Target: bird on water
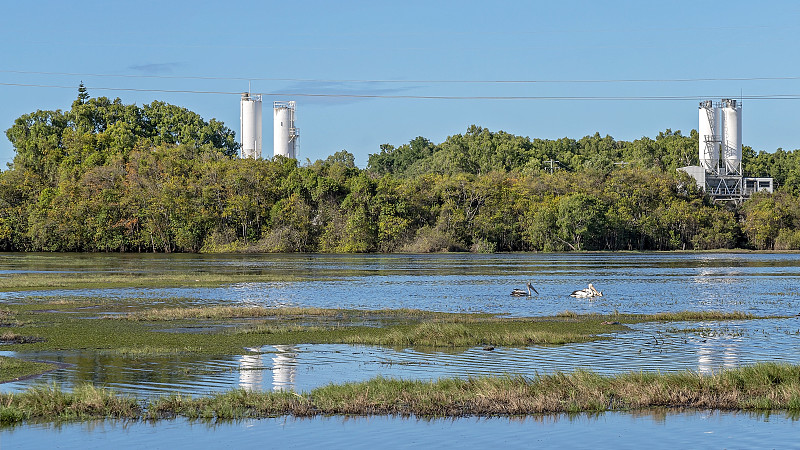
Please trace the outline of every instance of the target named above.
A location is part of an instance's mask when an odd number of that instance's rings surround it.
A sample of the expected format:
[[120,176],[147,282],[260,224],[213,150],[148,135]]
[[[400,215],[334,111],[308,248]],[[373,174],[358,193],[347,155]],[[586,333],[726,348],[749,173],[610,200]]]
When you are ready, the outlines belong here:
[[590,282],[587,288],[575,291],[570,294],[571,297],[580,298],[588,298],[601,297],[603,296],[602,292],[598,291]]
[[538,296],[538,291],[534,288],[530,282],[528,282],[527,285],[527,291],[526,291],[522,289],[516,289],[516,288],[512,290],[510,295],[512,296],[519,297],[531,297],[532,295],[532,291],[536,293]]

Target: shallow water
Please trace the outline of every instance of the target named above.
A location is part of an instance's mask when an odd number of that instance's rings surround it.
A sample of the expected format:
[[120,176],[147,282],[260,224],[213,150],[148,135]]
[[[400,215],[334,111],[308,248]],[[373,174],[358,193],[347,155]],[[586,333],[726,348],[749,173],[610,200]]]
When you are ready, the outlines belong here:
[[[157,255],[0,255],[0,270],[105,273],[120,271],[159,274],[170,271],[282,276],[295,281],[239,283],[210,288],[56,290],[0,293],[0,301],[15,302],[33,296],[81,296],[156,303],[167,301],[195,304],[248,304],[270,306],[284,305],[372,309],[405,307],[439,311],[480,311],[522,316],[548,315],[564,311],[650,313],[686,310],[745,311],[760,315],[788,315],[800,310],[800,254],[677,254],[601,253],[593,254],[413,255]],[[195,395],[241,387],[307,390],[332,382],[364,380],[378,375],[411,378],[505,374],[531,375],[584,368],[607,374],[638,370],[663,372],[686,369],[707,372],[763,361],[800,362],[800,318],[700,323],[638,324],[633,332],[612,335],[610,340],[553,347],[499,348],[489,353],[477,347],[449,353],[375,347],[335,345],[299,345],[287,350],[270,347],[212,359],[179,356],[139,359],[88,351],[26,353],[15,356],[66,363],[68,367],[45,375],[39,381],[54,382],[68,388],[77,381],[101,383],[127,393],[145,396],[175,391]],[[566,293],[591,281],[606,294],[593,300],[571,298]],[[529,299],[508,296],[511,287],[522,286],[530,279],[541,293]],[[2,391],[26,389],[32,380],[0,385]]]
[[[487,312],[521,316],[551,315],[567,310],[583,313],[652,313],[687,310],[745,311],[758,315],[790,315],[800,313],[800,255],[794,254],[595,254],[407,255],[36,255],[0,254],[0,277],[22,272],[159,274],[174,271],[190,273],[248,274],[254,281],[211,288],[42,290],[0,293],[0,302],[16,302],[32,296],[97,297],[151,303],[220,304],[370,309],[403,308],[456,312]],[[328,345],[270,346],[210,360],[186,357],[136,359],[93,352],[46,352],[17,354],[21,357],[63,362],[68,366],[37,379],[0,385],[0,391],[17,391],[43,381],[69,388],[76,382],[89,381],[143,397],[172,392],[200,395],[235,388],[308,390],[331,382],[360,381],[379,375],[415,379],[506,374],[530,375],[587,368],[605,374],[642,370],[663,372],[688,369],[707,373],[762,361],[800,362],[800,317],[746,321],[637,324],[632,332],[612,335],[610,340],[553,347],[501,348],[488,352],[477,347],[449,353],[364,346]],[[787,420],[775,427],[775,420],[740,415],[696,412],[655,420],[617,413],[582,419],[531,419],[540,434],[558,428],[544,440],[513,421],[468,419],[438,422],[388,418],[249,421],[212,427],[179,421],[156,425],[104,423],[89,431],[80,425],[59,428],[27,427],[2,432],[4,449],[11,438],[27,432],[60,439],[71,434],[122,441],[132,430],[153,436],[152,444],[168,436],[191,435],[224,436],[224,442],[236,442],[238,435],[255,436],[280,429],[277,439],[303,441],[318,431],[323,437],[308,442],[369,442],[373,433],[416,433],[422,443],[450,446],[461,436],[476,447],[481,440],[471,435],[474,429],[519,434],[537,444],[573,444],[571,433],[599,433],[597,440],[622,448],[633,440],[613,441],[614,437],[642,429],[644,438],[662,433],[666,442],[718,447],[758,447],[766,441],[748,440],[751,436],[769,436],[779,447],[797,432],[796,422]],[[605,293],[595,300],[573,299],[566,294],[590,282]],[[530,280],[540,293],[529,299],[508,296],[511,288],[521,287]],[[696,431],[684,443],[671,434],[682,426]],[[701,431],[715,420],[724,431]],[[757,429],[746,437],[739,437],[741,429]],[[356,438],[340,434],[350,426]],[[664,424],[689,423],[673,429]],[[168,437],[165,446],[174,445]]]
[[425,420],[416,418],[386,417],[321,417],[309,419],[283,418],[206,423],[183,420],[161,421],[155,423],[107,421],[84,423],[34,425],[0,430],[0,441],[3,449],[26,448],[49,448],[54,446],[66,448],[208,448],[221,447],[248,448],[256,445],[272,448],[387,448],[640,448],[644,446],[655,449],[676,448],[792,448],[797,446],[796,436],[800,430],[800,422],[781,414],[761,415],[742,413],[701,411],[650,411],[634,413],[606,413],[592,416],[576,415],[533,416],[522,418],[470,418]]
[[[202,395],[241,387],[246,389],[307,391],[326,384],[368,380],[377,376],[417,379],[521,374],[525,376],[587,369],[604,374],[637,371],[662,372],[688,370],[710,373],[763,361],[770,361],[800,364],[800,320],[793,318],[718,323],[712,322],[651,323],[632,325],[636,331],[615,335],[613,339],[559,346],[535,346],[524,348],[499,347],[492,351],[486,351],[479,347],[449,352],[331,344],[320,345],[264,346],[259,351],[212,359],[200,359],[180,356],[142,359],[129,358],[90,351],[62,352],[39,352],[16,355],[8,351],[0,354],[65,363],[67,367],[44,375],[36,381],[58,384],[68,389],[76,382],[86,381],[107,386],[121,392],[143,397],[176,392],[192,395]],[[33,381],[24,381],[0,384],[0,392],[26,390]]]
[[[230,274],[248,274],[255,281],[208,288],[49,290],[0,293],[0,301],[14,301],[30,296],[74,296],[153,299],[178,298],[194,304],[247,304],[267,306],[303,306],[364,309],[405,308],[458,312],[481,311],[519,316],[548,315],[564,311],[646,313],[685,310],[738,310],[764,315],[800,314],[800,254],[747,254],[592,253],[586,254],[512,254],[490,255],[456,254],[431,255],[41,255],[30,257],[8,254],[0,255],[0,269],[9,272],[39,270],[105,273],[115,272],[160,274],[170,272]],[[571,298],[567,294],[592,282],[606,295],[593,300]],[[512,288],[522,287],[530,280],[541,294],[530,298],[515,298],[508,295]],[[287,281],[257,281],[259,276],[286,277]]]

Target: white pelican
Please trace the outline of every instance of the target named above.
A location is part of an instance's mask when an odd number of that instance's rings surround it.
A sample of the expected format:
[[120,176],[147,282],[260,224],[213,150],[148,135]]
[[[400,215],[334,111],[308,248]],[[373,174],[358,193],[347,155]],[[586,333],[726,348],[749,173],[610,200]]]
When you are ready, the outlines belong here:
[[531,297],[532,295],[531,290],[537,294],[538,294],[538,291],[534,288],[530,282],[528,282],[527,285],[527,293],[525,290],[521,289],[513,289],[510,295],[512,296],[519,297],[525,297],[523,296]]
[[577,290],[570,294],[571,297],[580,298],[586,298],[601,297],[603,294],[599,291],[589,282],[588,288]]

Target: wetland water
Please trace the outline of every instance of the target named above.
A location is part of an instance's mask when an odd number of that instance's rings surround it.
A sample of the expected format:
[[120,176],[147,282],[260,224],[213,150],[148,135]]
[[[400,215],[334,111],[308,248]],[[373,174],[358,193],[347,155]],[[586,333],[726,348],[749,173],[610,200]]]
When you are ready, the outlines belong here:
[[[209,288],[192,286],[161,289],[125,288],[1,292],[0,303],[18,302],[34,296],[97,297],[140,302],[215,305],[301,306],[362,309],[407,308],[452,312],[486,312],[520,316],[552,315],[566,310],[582,313],[652,313],[687,310],[743,311],[758,315],[792,315],[800,313],[800,254],[748,254],[592,253],[588,254],[418,255],[98,255],[0,254],[0,276],[21,272],[111,274],[115,273],[156,274],[180,273],[248,276],[250,281]],[[22,390],[37,382],[53,382],[68,388],[77,381],[90,381],[142,397],[175,391],[194,395],[236,388],[306,390],[332,382],[359,381],[379,375],[407,378],[433,379],[444,376],[545,373],[586,368],[609,374],[634,370],[654,371],[695,370],[706,372],[762,361],[800,362],[800,318],[723,322],[687,322],[632,325],[636,331],[615,336],[612,340],[555,347],[499,348],[490,353],[476,347],[450,353],[365,346],[327,345],[270,346],[210,360],[180,357],[139,359],[85,352],[20,353],[15,356],[69,363],[65,368],[33,380],[0,385],[2,391]],[[350,421],[333,419],[262,421],[217,425],[207,430],[263,430],[283,424],[282,429],[334,434],[350,427],[356,435],[407,428],[409,432],[461,435],[477,421],[485,430],[508,427],[519,432],[516,421],[463,419],[441,422],[372,418]],[[714,413],[715,423],[734,435],[742,430],[742,422],[765,428],[768,421],[775,437],[798,431],[797,422],[744,415]],[[650,418],[610,413],[594,419],[554,421],[573,432],[630,423],[662,430],[669,428]],[[708,424],[701,412],[666,418],[667,422],[685,421],[683,428],[698,431]],[[593,300],[570,298],[568,293],[591,282],[605,294]],[[90,427],[72,424],[66,428],[33,427],[11,432],[17,435],[36,431],[47,436]],[[521,287],[530,280],[540,294],[529,299],[508,296],[511,288]],[[172,428],[189,429],[181,421],[153,427],[156,433],[172,434]],[[107,425],[101,429],[118,437],[131,425]],[[736,446],[744,442],[704,441],[714,446]],[[536,430],[549,420],[537,420]]]

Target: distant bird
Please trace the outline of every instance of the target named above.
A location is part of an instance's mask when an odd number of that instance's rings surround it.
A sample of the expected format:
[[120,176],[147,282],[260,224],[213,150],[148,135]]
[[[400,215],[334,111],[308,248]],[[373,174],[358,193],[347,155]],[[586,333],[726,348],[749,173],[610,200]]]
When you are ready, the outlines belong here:
[[587,288],[575,291],[570,294],[571,297],[580,298],[586,298],[601,297],[603,296],[602,292],[598,291],[590,282]]
[[536,293],[538,296],[538,291],[534,288],[530,282],[528,282],[527,285],[527,293],[525,290],[521,289],[513,289],[510,295],[512,296],[519,297],[531,297],[532,295],[532,291]]

